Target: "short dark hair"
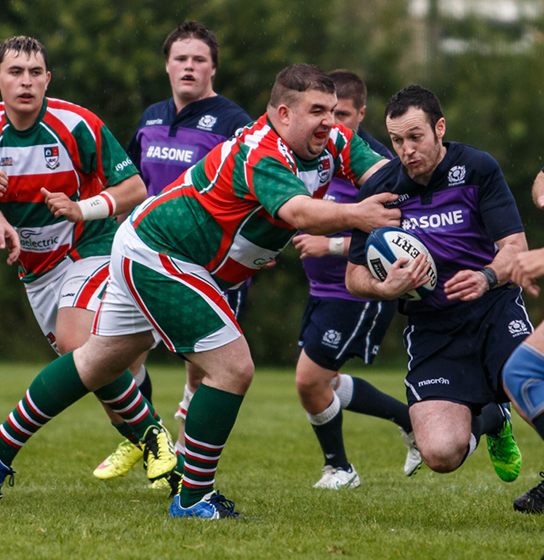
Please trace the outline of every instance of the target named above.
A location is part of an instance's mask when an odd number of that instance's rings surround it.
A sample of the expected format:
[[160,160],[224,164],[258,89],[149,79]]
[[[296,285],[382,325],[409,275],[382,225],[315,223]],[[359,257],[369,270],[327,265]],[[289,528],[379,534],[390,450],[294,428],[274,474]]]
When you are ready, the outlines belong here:
[[219,61],[219,44],[214,33],[203,24],[193,21],[185,21],[177,26],[177,28],[168,35],[163,45],[163,54],[166,60],[169,58],[172,44],[177,41],[192,38],[198,39],[207,44],[210,49],[213,67],[217,69]]
[[385,111],[385,118],[395,118],[401,116],[407,112],[410,107],[414,107],[422,110],[426,115],[433,131],[439,119],[443,118],[443,115],[439,100],[434,93],[417,85],[410,85],[392,96],[387,105]]
[[5,56],[8,51],[14,51],[19,54],[17,56],[23,52],[29,56],[34,52],[36,54],[40,53],[44,60],[46,71],[48,68],[48,55],[43,45],[37,40],[28,36],[16,36],[7,39],[0,43],[0,63],[2,62]]
[[294,64],[281,71],[277,76],[272,90],[269,105],[275,108],[279,107],[281,104],[292,105],[298,101],[297,93],[301,93],[310,90],[314,90],[334,94],[336,90],[333,80],[319,67],[315,65],[305,64]]
[[350,71],[342,69],[331,71],[328,75],[333,81],[335,83],[337,96],[340,99],[348,99],[352,101],[355,108],[359,110],[366,104],[367,90],[365,83],[358,75]]

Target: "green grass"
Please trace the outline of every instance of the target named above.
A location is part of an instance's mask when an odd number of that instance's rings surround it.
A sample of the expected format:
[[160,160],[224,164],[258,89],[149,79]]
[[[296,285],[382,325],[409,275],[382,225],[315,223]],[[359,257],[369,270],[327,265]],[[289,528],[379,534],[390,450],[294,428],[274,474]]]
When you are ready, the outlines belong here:
[[[461,469],[450,475],[437,475],[425,467],[409,480],[401,473],[406,451],[394,424],[345,412],[344,429],[348,456],[361,475],[362,485],[358,490],[339,492],[312,489],[312,484],[319,478],[322,461],[321,452],[296,396],[293,374],[261,369],[256,375],[221,461],[216,485],[245,514],[259,519],[211,521],[170,519],[167,514],[169,502],[165,492],[148,490],[144,471],[139,464],[124,478],[103,483],[91,476],[94,468],[120,441],[95,398],[89,395],[39,432],[19,454],[13,466],[18,471],[14,488],[4,487],[4,498],[0,503],[0,558],[9,560],[104,559],[330,559],[338,557],[374,560],[404,559],[431,560],[493,560],[509,558],[539,560],[544,552],[544,517],[514,513],[511,500],[539,481],[538,472],[544,469],[544,444],[527,425],[515,416],[515,433],[525,459],[519,480],[507,485],[496,477],[483,444]],[[152,366],[154,401],[171,432],[178,429],[172,414],[183,392],[182,368]],[[4,364],[0,366],[0,417],[4,419],[19,399],[40,367]],[[404,399],[402,372],[385,372],[374,369],[364,377],[383,390]]]

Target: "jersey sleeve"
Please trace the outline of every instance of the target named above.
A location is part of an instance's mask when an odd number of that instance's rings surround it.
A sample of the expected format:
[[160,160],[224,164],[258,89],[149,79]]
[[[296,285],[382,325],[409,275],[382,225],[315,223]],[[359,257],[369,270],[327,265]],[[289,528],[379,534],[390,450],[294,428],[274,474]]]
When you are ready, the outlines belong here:
[[504,176],[496,160],[487,153],[482,152],[479,168],[488,170],[485,181],[483,182],[479,191],[479,203],[481,216],[486,228],[493,240],[497,241],[510,235],[525,231],[523,226],[515,200],[507,184]]
[[369,144],[351,130],[341,126],[337,126],[335,136],[331,131],[331,136],[338,151],[338,155],[335,159],[336,168],[335,173],[336,177],[355,183],[370,168],[378,162],[385,158],[375,152],[370,148]]
[[281,206],[291,198],[298,195],[303,195],[310,196],[309,192],[301,179],[298,178],[292,170],[277,159],[273,157],[264,157],[255,165],[251,169],[251,181],[248,183],[256,198],[269,214],[276,218],[277,212]]
[[89,175],[95,173],[104,188],[115,185],[133,175],[137,175],[138,171],[124,150],[104,124],[99,127],[93,134],[87,123],[81,122],[74,129],[72,133],[78,147],[81,169],[84,174]]

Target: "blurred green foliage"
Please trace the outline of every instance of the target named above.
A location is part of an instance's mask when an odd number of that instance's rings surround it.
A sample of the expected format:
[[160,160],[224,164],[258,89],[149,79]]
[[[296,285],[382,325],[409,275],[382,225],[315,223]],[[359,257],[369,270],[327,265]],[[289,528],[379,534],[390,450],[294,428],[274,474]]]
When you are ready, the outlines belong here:
[[[391,94],[410,83],[418,83],[438,93],[448,122],[447,139],[465,142],[486,150],[498,160],[517,199],[531,247],[544,245],[542,214],[534,208],[530,195],[531,183],[542,165],[544,138],[544,97],[542,91],[544,71],[544,44],[540,30],[544,19],[519,19],[506,23],[479,16],[456,18],[438,13],[436,0],[431,0],[428,17],[415,18],[409,10],[411,3],[402,1],[313,0],[310,10],[307,0],[262,0],[252,4],[242,0],[185,0],[176,4],[159,0],[33,0],[4,0],[0,22],[0,39],[19,34],[33,35],[46,45],[53,77],[47,94],[81,104],[97,113],[122,143],[126,145],[145,107],[171,95],[161,51],[165,36],[183,19],[200,20],[215,31],[221,44],[220,63],[214,89],[242,105],[255,119],[264,111],[275,75],[287,65],[298,62],[316,63],[328,71],[344,67],[364,75],[369,91],[365,129],[387,144],[382,112]],[[282,255],[277,266],[258,275],[253,284],[243,325],[257,364],[294,365],[297,353],[297,335],[308,289],[297,252],[290,248]],[[53,356],[37,327],[13,268],[0,264],[1,355],[5,359],[41,359]],[[398,318],[387,338],[380,362],[405,359],[400,334],[404,319]],[[537,300],[528,301],[534,323],[543,318]],[[158,350],[156,358],[163,359],[167,353]]]

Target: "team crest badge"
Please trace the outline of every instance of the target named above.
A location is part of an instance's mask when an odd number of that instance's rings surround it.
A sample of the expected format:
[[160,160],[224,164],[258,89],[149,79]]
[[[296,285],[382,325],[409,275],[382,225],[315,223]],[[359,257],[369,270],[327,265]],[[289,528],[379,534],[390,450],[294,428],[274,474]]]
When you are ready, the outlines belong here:
[[51,147],[44,147],[44,154],[46,165],[49,169],[53,169],[57,168],[60,164],[59,157],[59,146],[53,146]]
[[331,163],[329,158],[326,157],[319,162],[318,171],[318,175],[321,183],[325,183],[330,179],[331,169]]
[[13,161],[12,157],[3,157],[1,158],[0,159],[0,166],[4,167],[5,166],[11,166],[13,165]]
[[338,348],[340,342],[342,337],[341,333],[333,329],[329,329],[324,333],[322,341],[324,345],[335,348]]
[[450,184],[457,184],[462,183],[464,179],[466,174],[466,169],[464,165],[460,166],[455,166],[450,169],[448,176],[448,180]]
[[211,130],[215,125],[217,121],[217,118],[211,115],[205,115],[199,120],[198,124],[198,128],[204,129],[207,130]]

